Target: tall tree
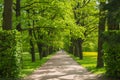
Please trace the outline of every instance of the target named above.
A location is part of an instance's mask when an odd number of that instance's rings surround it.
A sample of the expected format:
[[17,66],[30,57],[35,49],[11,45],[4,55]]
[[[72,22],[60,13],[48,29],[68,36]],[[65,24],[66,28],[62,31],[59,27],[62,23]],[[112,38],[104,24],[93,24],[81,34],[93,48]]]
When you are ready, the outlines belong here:
[[21,25],[20,21],[22,20],[20,20],[21,12],[21,7],[20,3],[21,5],[21,0],[16,0],[16,16],[18,24],[17,23],[16,29],[19,31],[21,31]]
[[3,30],[11,30],[12,28],[12,8],[13,0],[4,0],[4,4],[3,17],[3,25],[2,26]]
[[32,36],[32,30],[30,28],[29,30],[30,42],[30,52],[32,60],[32,62],[35,62],[36,58],[35,57],[35,50],[33,41]]
[[[75,21],[76,21],[76,25],[78,25],[78,27],[83,26],[84,26],[84,21],[81,25],[81,21],[80,16],[81,16],[79,11],[80,9],[81,7],[82,9],[80,2],[78,2],[77,0],[76,5],[73,9]],[[75,41],[74,39],[75,48],[74,46],[75,49],[75,52],[76,56],[77,56],[81,59],[83,59],[82,47],[83,39],[79,37],[79,39],[78,37]],[[84,4],[84,3],[83,2],[83,4]],[[83,24],[83,25],[82,26],[82,24]]]
[[106,2],[101,0],[100,2],[99,11],[99,24],[98,29],[99,27],[98,34],[98,50],[97,63],[97,67],[103,67],[104,65],[103,56],[104,54],[102,46],[103,45],[102,34],[105,30],[105,25],[106,19],[104,7],[106,3]]
[[[82,29],[83,27],[84,29],[84,31],[82,32],[84,36],[84,38],[80,37],[79,36],[76,40],[78,48],[76,46],[77,50],[77,54],[79,54],[79,58],[82,59],[83,59],[83,52],[82,54],[83,49],[83,45],[86,40],[87,40],[88,36],[96,30],[97,30],[96,23],[97,25],[97,20],[98,18],[94,15],[97,15],[95,14],[99,12],[98,11],[94,6],[96,5],[94,1],[95,0],[92,1],[88,0],[84,0],[82,1],[76,1],[76,4],[73,9],[75,22],[76,22],[76,25]],[[83,30],[79,30],[81,31]]]
[[2,19],[3,14],[2,16],[3,10],[3,2],[4,1],[0,0],[0,21],[1,19],[0,24],[0,29],[2,29],[2,21],[1,23]]
[[108,5],[107,3],[106,7],[108,11],[107,19],[108,25],[108,30],[119,30],[119,16],[120,18],[119,14],[120,4],[119,5],[120,1],[118,0],[108,0]]

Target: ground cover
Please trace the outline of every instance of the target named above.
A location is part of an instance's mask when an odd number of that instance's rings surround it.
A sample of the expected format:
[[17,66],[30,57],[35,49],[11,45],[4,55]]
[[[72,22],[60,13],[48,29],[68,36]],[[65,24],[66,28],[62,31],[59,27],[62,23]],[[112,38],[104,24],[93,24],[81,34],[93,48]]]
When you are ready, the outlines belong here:
[[76,62],[86,68],[88,68],[86,69],[92,72],[92,73],[99,74],[104,74],[105,72],[105,68],[96,68],[97,58],[97,52],[83,52],[84,59],[82,60],[81,61],[78,57],[74,57],[72,54],[71,56]]
[[22,53],[22,68],[20,76],[22,78],[27,76],[33,72],[35,70],[41,66],[50,59],[52,55],[50,55],[46,57],[44,57],[44,58],[40,60],[39,58],[39,54],[37,52],[36,55],[36,62],[32,62],[31,60],[31,56],[30,53],[26,52]]

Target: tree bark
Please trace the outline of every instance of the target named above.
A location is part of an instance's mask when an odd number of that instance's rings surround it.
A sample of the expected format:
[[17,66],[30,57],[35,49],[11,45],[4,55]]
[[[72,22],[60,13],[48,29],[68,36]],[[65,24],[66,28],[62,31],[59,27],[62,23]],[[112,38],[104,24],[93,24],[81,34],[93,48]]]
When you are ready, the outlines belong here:
[[78,52],[79,48],[78,50],[78,45],[75,41],[75,56],[78,57],[79,57]]
[[99,16],[100,16],[99,20],[99,24],[98,37],[98,51],[97,62],[97,66],[95,67],[104,67],[103,55],[104,55],[103,49],[102,46],[103,45],[102,34],[105,30],[105,20],[106,22],[105,12],[103,8],[105,4],[105,2],[100,2],[100,7]]
[[32,61],[33,62],[35,62],[35,52],[34,45],[32,39],[32,30],[30,28],[29,32],[30,38],[30,50]]
[[[37,43],[36,43],[38,48],[39,56],[40,61],[43,57],[42,51],[42,47],[44,45],[37,40],[41,39],[42,39],[42,36],[39,35],[40,33],[38,29],[37,31],[38,35],[37,36],[35,30],[33,29],[33,30],[34,37],[37,41]],[[33,27],[34,28],[34,27],[35,21],[33,19]]]
[[46,45],[43,45],[42,49],[42,53],[43,55],[41,56],[46,57],[47,56],[47,52]]
[[41,60],[43,58],[42,51],[42,44],[38,42],[37,41],[37,45],[39,53],[39,59]]
[[69,47],[69,53],[74,54],[74,47],[73,38],[71,38],[71,41],[70,39],[71,43]]
[[20,6],[20,1],[22,0],[16,0],[16,16],[18,23],[16,27],[17,30],[20,31],[21,31],[21,25],[20,20],[21,12],[20,14],[21,10],[20,12],[21,7]]
[[53,50],[53,47],[51,45],[49,48],[49,54],[52,54]]
[[2,26],[3,30],[11,30],[12,28],[12,8],[13,0],[4,0],[4,4],[3,17],[3,22]]
[[[29,31],[30,41],[30,48],[31,46],[30,50],[32,61],[33,62],[35,62],[35,52],[34,45],[32,39],[33,38],[32,33],[33,33],[32,29],[27,30]],[[27,13],[28,13],[28,19],[30,19],[30,15],[29,14],[30,14],[28,9]],[[28,26],[30,26],[30,22],[28,20]],[[33,26],[34,26],[34,25],[33,24]]]
[[119,23],[117,23],[117,20],[113,18],[113,17],[110,11],[108,11],[109,16],[108,17],[108,30],[119,30]]
[[73,51],[73,46],[72,43],[69,47],[69,53],[71,53],[72,55]]
[[[119,30],[119,22],[118,19],[119,21],[119,16],[118,15],[120,14],[115,12],[119,11],[120,4],[119,3],[120,1],[118,0],[108,0],[108,6],[107,4],[108,8],[107,11],[108,9],[108,21],[107,19],[108,25],[108,30]],[[115,13],[116,13],[116,14],[115,15]]]
[[77,40],[73,40],[73,50],[74,56],[79,57],[78,52],[78,47]]
[[79,53],[78,51],[79,55],[79,57],[82,61],[83,57],[83,53],[82,46],[83,41],[80,37],[78,40],[78,45],[79,51],[78,49]]

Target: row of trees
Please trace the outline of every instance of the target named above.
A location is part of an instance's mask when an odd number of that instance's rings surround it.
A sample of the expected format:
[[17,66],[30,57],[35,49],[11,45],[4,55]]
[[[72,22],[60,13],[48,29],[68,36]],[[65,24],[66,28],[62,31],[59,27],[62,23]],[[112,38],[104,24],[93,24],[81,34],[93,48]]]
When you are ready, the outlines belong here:
[[[0,16],[2,21],[3,22],[0,22],[1,27],[1,31],[4,30],[11,30],[16,29],[20,32],[21,32],[23,43],[24,52],[28,48],[25,48],[29,46],[29,47],[33,63],[35,60],[35,56],[36,48],[39,53],[40,57],[40,59],[45,56],[49,55],[53,51],[64,48],[68,51],[83,60],[83,56],[82,51],[86,44],[89,48],[88,44],[93,46],[97,46],[97,37],[98,35],[98,52],[97,67],[103,67],[104,65],[103,56],[104,54],[102,46],[104,42],[102,36],[104,35],[102,34],[104,31],[113,30],[119,30],[119,0],[69,0],[64,0],[60,1],[56,0],[48,0],[50,1],[44,0],[8,0],[0,0],[0,7],[1,7],[0,11],[2,12]],[[90,41],[94,41],[92,43],[92,45]],[[2,15],[3,12],[3,17]]]
[[[56,49],[60,48],[64,48],[64,47],[76,56],[79,56],[80,59],[83,59],[82,49],[83,46],[81,45],[90,43],[89,40],[94,41],[96,40],[90,37],[95,37],[98,35],[93,33],[97,33],[98,19],[98,8],[94,6],[96,6],[96,1],[94,0],[85,0],[73,1],[75,0],[67,1],[58,1],[54,0],[50,1],[46,1],[32,0],[34,1],[26,0],[9,0],[9,2],[6,0],[2,1],[0,2],[2,2],[1,6],[3,10],[3,20],[2,29],[5,30],[9,30],[16,29],[22,33],[25,45],[22,46],[24,47],[29,45],[31,56],[32,54],[32,60],[34,63],[35,59],[35,50],[37,46],[40,56],[40,60],[42,57],[47,55],[47,53],[51,53],[52,50],[56,48]],[[97,43],[92,42],[95,44]],[[100,62],[99,60],[98,63]],[[3,4],[4,1],[4,5]],[[29,40],[29,44],[28,42]]]
[[[16,29],[23,34],[23,44],[24,42],[23,47],[26,46],[28,47],[29,44],[30,48],[30,52],[32,56],[32,60],[34,63],[35,59],[35,50],[37,46],[38,50],[38,51],[40,55],[40,59],[43,57],[41,56],[46,56],[47,54],[52,52],[54,50],[65,47],[67,50],[70,44],[71,37],[76,37],[76,39],[81,37],[83,36],[84,28],[78,26],[80,26],[81,25],[77,25],[75,20],[74,17],[73,8],[76,3],[75,1],[58,1],[54,0],[50,1],[44,1],[35,0],[31,1],[27,0],[8,0],[10,1],[5,0],[3,1],[1,1],[1,11],[3,11],[3,22],[1,23],[2,25],[2,30],[9,30]],[[29,40],[29,43],[28,42]]]
[[[3,20],[1,23],[2,27],[1,31],[2,33],[0,35],[4,35],[0,37],[0,44],[2,44],[2,42],[4,46],[0,46],[0,52],[1,50],[2,54],[0,54],[0,60],[3,62],[0,62],[0,80],[1,78],[6,79],[11,79],[11,78],[15,79],[17,78],[20,71],[20,59],[18,58],[19,54],[21,51],[19,47],[18,42],[19,41],[21,42],[17,37],[19,37],[15,34],[18,32],[12,30],[17,29],[21,34],[22,38],[22,44],[25,52],[26,50],[27,52],[26,47],[29,47],[32,60],[32,62],[35,62],[35,57],[36,47],[39,54],[40,59],[41,59],[56,50],[64,47],[64,43],[65,45],[69,45],[70,33],[70,30],[76,34],[77,34],[76,31],[78,29],[73,18],[73,14],[69,12],[73,11],[72,10],[71,3],[68,2],[70,1],[66,1],[48,0],[50,1],[42,0],[43,1],[37,0],[13,0],[8,0],[10,1],[4,0],[4,1],[0,1],[2,2],[1,7],[2,8],[1,11],[3,11],[3,16],[1,16],[2,20]],[[6,43],[3,43],[3,39],[6,37],[7,37],[6,42],[5,40]],[[74,26],[75,29],[73,30],[72,26]],[[6,36],[10,36],[11,37],[9,41],[9,39],[10,38]],[[81,30],[78,30],[78,34],[80,31]],[[11,39],[11,43],[9,42]],[[9,55],[6,54],[8,53]]]

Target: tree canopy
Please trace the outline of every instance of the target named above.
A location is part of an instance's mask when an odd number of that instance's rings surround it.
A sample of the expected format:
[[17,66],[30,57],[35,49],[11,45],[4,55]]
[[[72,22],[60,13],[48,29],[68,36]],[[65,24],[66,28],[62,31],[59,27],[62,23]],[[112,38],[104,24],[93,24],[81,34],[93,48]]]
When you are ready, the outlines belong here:
[[[102,34],[106,31],[110,31],[113,30],[117,31],[120,27],[119,25],[120,21],[120,17],[119,13],[120,11],[120,7],[119,0],[0,0],[0,30],[1,32],[8,31],[14,31],[12,32],[11,32],[10,36],[14,35],[15,38],[12,38],[13,40],[16,39],[17,31],[19,32],[22,37],[21,38],[22,42],[21,40],[22,47],[24,52],[28,51],[31,54],[32,62],[35,62],[35,55],[38,51],[40,60],[44,57],[49,55],[51,53],[61,49],[64,49],[70,53],[72,53],[77,57],[82,60],[83,59],[83,51],[98,51],[97,62],[97,67],[103,67],[104,65],[104,59],[103,61],[104,51],[103,47],[104,42],[103,38],[104,34]],[[8,33],[6,32],[9,36],[9,32]],[[15,34],[13,33],[16,32]],[[3,35],[2,33],[0,34]]]

